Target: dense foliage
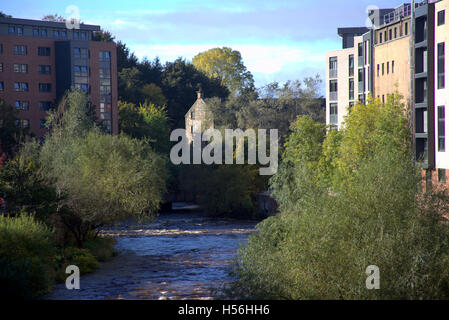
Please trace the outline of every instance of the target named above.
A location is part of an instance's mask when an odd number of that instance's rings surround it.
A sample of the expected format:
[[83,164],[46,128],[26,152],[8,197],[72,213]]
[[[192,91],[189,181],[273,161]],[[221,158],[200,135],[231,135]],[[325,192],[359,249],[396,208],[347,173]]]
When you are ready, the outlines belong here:
[[[397,97],[391,97],[385,105],[373,100],[367,105],[357,105],[346,119],[345,128],[338,133],[331,133],[324,139],[322,127],[308,118],[300,117],[293,126],[293,131],[287,141],[281,168],[271,181],[275,196],[280,204],[281,213],[262,222],[258,227],[259,232],[251,237],[247,246],[240,251],[237,273],[238,279],[231,288],[232,293],[240,297],[282,299],[444,299],[449,297],[449,235],[447,223],[442,217],[442,207],[447,209],[448,197],[443,193],[426,194],[422,191],[420,176],[410,152],[411,140],[403,106]],[[377,265],[380,271],[380,290],[367,290],[365,283],[367,276],[365,270],[370,265]],[[432,204],[439,198],[439,210]]]

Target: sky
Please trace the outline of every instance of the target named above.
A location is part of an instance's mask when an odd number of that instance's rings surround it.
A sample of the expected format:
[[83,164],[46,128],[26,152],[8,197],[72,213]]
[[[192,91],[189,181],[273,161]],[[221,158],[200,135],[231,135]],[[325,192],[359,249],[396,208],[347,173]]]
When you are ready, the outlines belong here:
[[240,51],[245,65],[255,78],[256,88],[273,81],[284,82],[288,80],[295,80],[319,74],[323,80],[326,65],[325,52],[341,48],[341,40],[337,34],[337,27],[366,26],[367,8],[394,8],[405,1],[391,0],[275,0],[120,0],[60,0],[56,1],[44,0],[34,1],[20,0],[2,2],[0,10],[17,18],[40,19],[45,15],[56,13],[67,18],[75,11],[65,11],[76,5],[83,23],[99,25],[124,43],[140,58],[146,57],[151,60],[158,56],[163,63],[181,57],[191,60],[194,56],[211,48],[227,46]]

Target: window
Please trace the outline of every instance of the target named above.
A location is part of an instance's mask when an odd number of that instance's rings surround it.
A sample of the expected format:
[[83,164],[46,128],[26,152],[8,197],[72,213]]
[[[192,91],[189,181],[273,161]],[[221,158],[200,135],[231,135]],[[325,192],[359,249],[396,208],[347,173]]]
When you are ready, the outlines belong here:
[[383,41],[383,36],[381,32],[379,34],[379,43],[382,43]]
[[46,128],[46,119],[40,119],[40,128]]
[[439,106],[438,109],[438,151],[441,152],[445,152],[445,107],[443,106]]
[[0,72],[3,72],[3,63],[0,63]]
[[19,27],[21,26],[17,27],[17,35],[19,36],[23,36],[23,27]]
[[382,103],[385,103],[385,95],[382,95]]
[[349,100],[354,100],[354,80],[355,79],[351,78],[349,80]]
[[86,32],[81,32],[81,39],[84,40],[88,37],[86,37]]
[[439,183],[445,184],[446,182],[446,170],[444,169],[438,169],[438,179]]
[[437,25],[440,26],[445,24],[445,10],[441,10],[443,11],[439,11],[438,14]]
[[395,61],[392,61],[392,73],[395,73]]
[[4,91],[4,82],[2,81],[0,81],[0,91]]
[[330,92],[330,100],[337,100],[338,98],[338,84],[337,80],[332,80],[329,82]]
[[74,56],[77,58],[88,58],[88,49],[86,48],[74,48]]
[[50,56],[50,48],[48,47],[38,47],[38,55],[41,56]]
[[41,74],[51,74],[51,66],[49,65],[39,65],[38,68],[38,73]]
[[47,30],[45,29],[41,29],[41,36],[43,37],[47,37]]
[[24,82],[15,82],[14,85],[14,91],[19,92],[24,92],[28,91],[28,83]]
[[29,110],[29,102],[27,101],[15,101],[15,108],[19,110]]
[[383,62],[382,64],[382,75],[386,74],[385,73],[385,66]]
[[38,37],[39,35],[39,29],[38,28],[34,28],[33,31],[33,36]]
[[52,103],[49,101],[41,101],[40,100],[39,105],[40,110],[45,111],[47,111],[51,109],[51,107]]
[[15,34],[15,26],[9,26],[8,30],[9,34]]
[[385,30],[384,33],[384,41],[387,42],[388,41],[387,36],[387,30]]
[[27,55],[27,46],[23,45],[15,45],[14,48],[14,55]]
[[[337,76],[337,57],[330,57],[329,60],[329,77],[332,78],[336,78]],[[100,53],[100,60],[102,60],[102,57]]]
[[62,32],[61,30],[61,36],[62,38],[66,38],[67,37],[67,33],[64,29]]
[[377,64],[377,77],[381,76],[380,75],[380,66],[381,65]]
[[109,85],[100,85],[100,94],[111,94],[111,86]]
[[404,28],[404,34],[407,35],[408,35],[408,22],[406,22]]
[[394,38],[397,38],[397,27],[395,27],[394,30]]
[[438,89],[442,89],[445,88],[445,44],[444,42],[438,44],[438,50],[437,48],[438,54],[438,67],[437,65],[438,73],[438,84],[437,82]]
[[338,122],[338,104],[334,103],[331,103],[330,106],[330,124],[337,124]]
[[100,61],[106,61],[110,60],[110,52],[108,51],[100,51],[99,53],[99,57]]
[[14,64],[13,67],[15,73],[27,73],[28,71],[28,65],[26,64]]
[[59,38],[59,31],[58,30],[54,30],[53,33],[53,37],[58,38]]
[[[78,84],[75,84],[75,86],[76,88],[84,91],[88,91],[89,87],[87,83],[82,83]],[[100,92],[101,90],[101,85],[100,87]]]
[[73,38],[75,39],[79,39],[79,32],[77,31],[76,30],[73,34]]
[[354,55],[349,55],[349,75],[350,77],[354,76]]
[[393,39],[392,34],[392,29],[390,29],[389,32],[389,40],[392,40]]
[[75,65],[74,68],[74,72],[76,76],[87,76],[88,71],[88,67],[86,66],[79,66]]
[[390,63],[388,61],[387,63],[387,74],[389,74],[390,67]]
[[195,114],[193,110],[191,113],[191,119],[195,119]]
[[22,120],[20,120],[20,124],[22,128],[29,128],[30,126],[30,121],[26,119]]
[[39,83],[39,92],[51,92],[51,84],[49,83]]
[[3,46],[4,45],[0,44],[0,54],[4,53],[3,52]]

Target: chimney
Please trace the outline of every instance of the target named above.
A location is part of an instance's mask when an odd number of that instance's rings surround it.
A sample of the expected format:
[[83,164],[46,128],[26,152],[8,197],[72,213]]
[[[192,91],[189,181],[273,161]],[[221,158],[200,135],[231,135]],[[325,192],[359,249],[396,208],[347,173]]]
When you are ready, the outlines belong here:
[[202,99],[203,97],[203,95],[201,91],[197,91],[197,99]]

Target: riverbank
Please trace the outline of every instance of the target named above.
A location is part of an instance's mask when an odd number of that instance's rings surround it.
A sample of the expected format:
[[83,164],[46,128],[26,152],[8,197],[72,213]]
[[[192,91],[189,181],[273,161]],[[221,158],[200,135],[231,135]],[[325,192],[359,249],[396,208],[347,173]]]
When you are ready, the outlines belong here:
[[140,225],[129,223],[103,231],[104,235],[113,236],[116,240],[115,250],[119,253],[113,260],[101,264],[96,272],[81,277],[80,290],[67,290],[64,284],[58,284],[52,292],[43,299],[165,299],[212,299],[218,296],[217,290],[224,284],[231,280],[230,271],[239,246],[246,243],[248,236],[255,231],[256,221],[245,221],[209,218],[197,213],[170,213],[161,215],[151,222]]

